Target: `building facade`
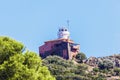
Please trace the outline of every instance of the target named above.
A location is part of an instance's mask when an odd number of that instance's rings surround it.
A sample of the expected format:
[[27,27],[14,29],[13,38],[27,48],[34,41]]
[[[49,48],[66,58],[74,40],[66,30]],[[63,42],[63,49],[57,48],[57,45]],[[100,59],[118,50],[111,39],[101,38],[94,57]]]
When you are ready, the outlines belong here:
[[56,55],[61,57],[65,59],[71,59],[75,57],[78,53],[80,51],[79,48],[80,50],[80,45],[75,43],[73,42],[75,41],[70,40],[70,34],[67,28],[62,27],[62,28],[59,29],[58,34],[58,39],[54,40],[47,41],[43,44],[45,45],[40,46],[39,49],[39,54],[42,58],[46,58],[48,56],[52,55]]

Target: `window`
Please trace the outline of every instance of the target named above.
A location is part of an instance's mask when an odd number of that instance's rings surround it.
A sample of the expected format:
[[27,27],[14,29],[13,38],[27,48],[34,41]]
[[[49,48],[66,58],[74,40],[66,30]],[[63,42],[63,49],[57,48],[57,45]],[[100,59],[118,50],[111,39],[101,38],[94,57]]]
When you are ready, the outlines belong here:
[[64,30],[67,31],[67,29]]

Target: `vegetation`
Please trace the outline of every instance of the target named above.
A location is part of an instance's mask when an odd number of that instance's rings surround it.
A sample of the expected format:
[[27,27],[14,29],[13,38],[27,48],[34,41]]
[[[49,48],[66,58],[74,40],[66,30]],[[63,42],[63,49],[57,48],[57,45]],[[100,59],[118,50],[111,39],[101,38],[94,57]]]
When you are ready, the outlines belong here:
[[108,69],[113,68],[113,64],[111,60],[107,59],[102,60],[100,63],[99,61],[98,67],[101,69]]
[[82,63],[84,59],[87,59],[86,55],[84,53],[80,52],[76,55],[76,58],[75,58],[78,63]]
[[100,76],[105,77],[103,78],[109,80],[110,79],[115,80],[119,80],[120,79],[119,75],[120,77],[120,54],[116,55],[112,55],[112,56],[101,57],[97,58],[93,57],[87,59],[85,63],[86,64],[91,65],[92,63],[93,70],[90,71],[90,73],[96,75],[97,76],[98,75],[102,75]]
[[48,68],[42,65],[42,62],[40,58],[36,53],[28,51],[24,52],[24,55],[23,53],[24,45],[19,42],[16,41],[7,37],[0,37],[0,80],[55,80],[55,78],[51,76],[50,72],[49,72]]
[[114,74],[118,76],[120,76],[120,68],[114,68]]
[[25,49],[23,44],[7,37],[0,37],[0,80],[56,80],[54,79],[59,80],[108,80],[112,79],[113,80],[119,80],[120,78],[120,54],[116,55],[109,56],[105,57],[100,57],[98,58],[94,57],[86,58],[86,55],[83,53],[82,52],[78,53],[74,60],[66,60],[60,57],[56,56],[49,56],[46,58],[42,60],[41,59],[36,53],[26,50]]
[[56,56],[48,56],[47,58],[43,60],[43,65],[47,66],[51,72],[53,76],[54,75],[55,76],[57,80],[81,80],[86,79],[88,78],[84,77],[86,74],[85,70],[87,69],[87,66],[81,64],[77,65],[74,65],[76,64],[72,61],[66,60],[60,57]]
[[[93,58],[95,57],[88,59],[86,59],[86,62],[88,63],[77,63],[76,61],[72,60],[66,60],[60,57],[56,56],[49,56],[43,60],[43,65],[48,67],[48,68],[50,71],[53,76],[54,74],[54,78],[55,76],[57,80],[107,80],[111,79],[115,80],[116,79],[120,79],[120,68],[115,66],[115,64],[113,64],[111,58],[108,57],[104,58],[106,57],[102,58]],[[90,63],[92,62],[96,64],[91,65],[93,66],[89,65],[89,61]],[[94,62],[95,61],[97,62]]]

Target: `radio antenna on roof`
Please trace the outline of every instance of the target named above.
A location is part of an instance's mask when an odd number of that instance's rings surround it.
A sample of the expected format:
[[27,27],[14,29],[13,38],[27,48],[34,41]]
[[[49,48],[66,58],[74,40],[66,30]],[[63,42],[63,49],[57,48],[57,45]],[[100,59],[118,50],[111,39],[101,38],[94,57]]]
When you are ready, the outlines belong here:
[[71,21],[67,20],[67,25],[69,28],[69,22]]

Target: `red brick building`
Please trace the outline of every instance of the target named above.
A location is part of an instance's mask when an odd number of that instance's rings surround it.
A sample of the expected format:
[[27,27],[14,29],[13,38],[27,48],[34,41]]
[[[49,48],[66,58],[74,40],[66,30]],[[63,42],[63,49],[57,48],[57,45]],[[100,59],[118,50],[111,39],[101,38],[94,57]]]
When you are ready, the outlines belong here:
[[47,41],[43,44],[45,45],[40,46],[39,49],[39,55],[43,58],[45,58],[50,55],[56,55],[64,58],[65,59],[70,59],[74,58],[79,51],[80,45],[75,43],[73,43],[75,42],[69,39],[70,34],[66,28],[60,28],[58,32],[58,39],[54,40]]

